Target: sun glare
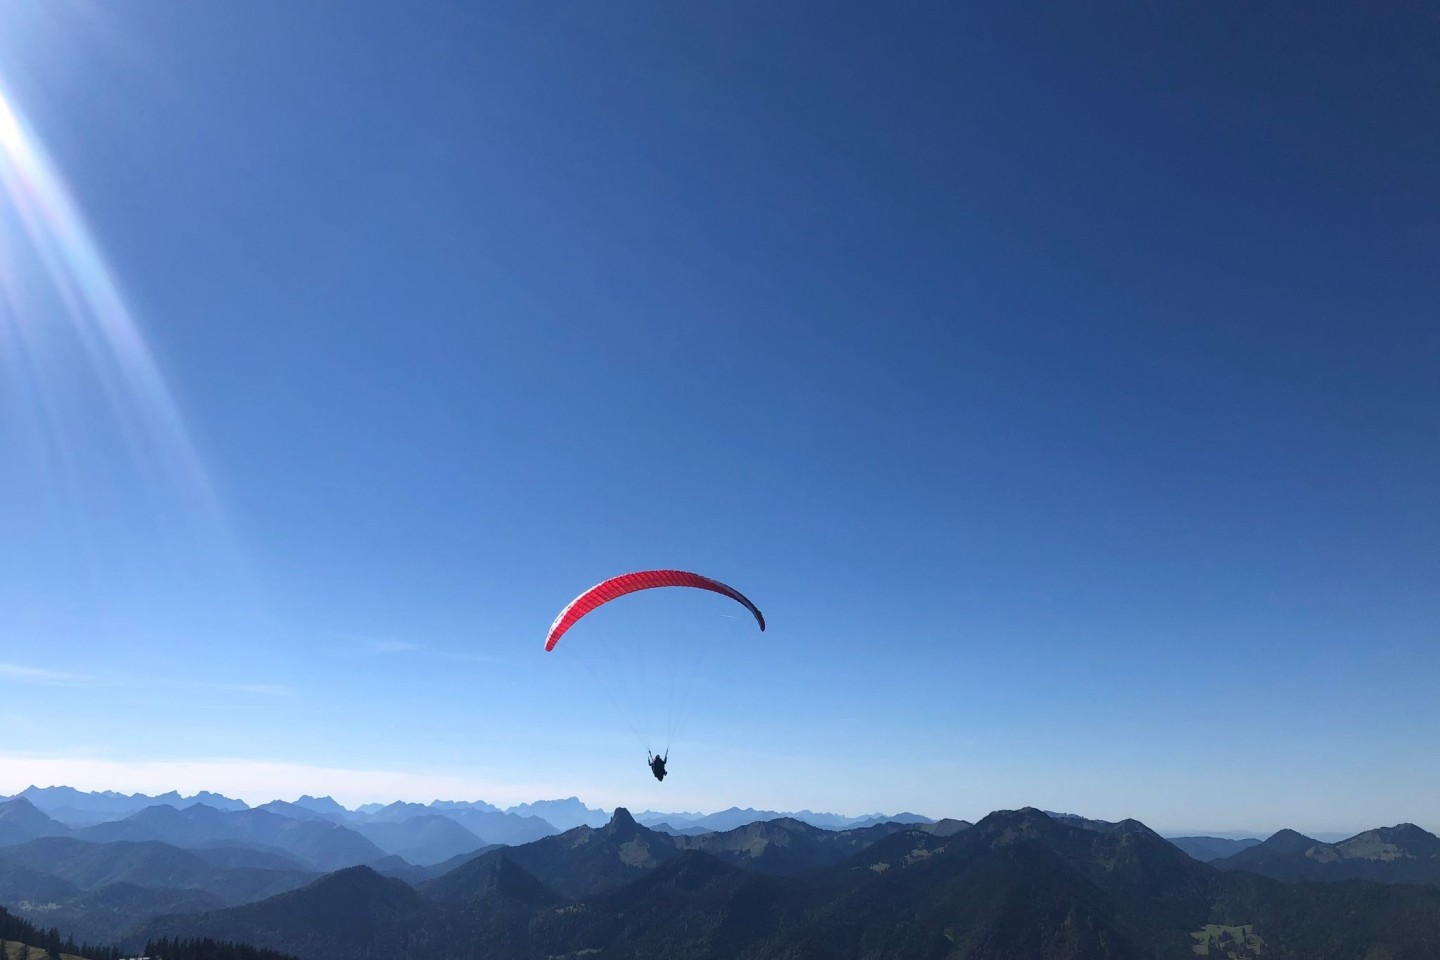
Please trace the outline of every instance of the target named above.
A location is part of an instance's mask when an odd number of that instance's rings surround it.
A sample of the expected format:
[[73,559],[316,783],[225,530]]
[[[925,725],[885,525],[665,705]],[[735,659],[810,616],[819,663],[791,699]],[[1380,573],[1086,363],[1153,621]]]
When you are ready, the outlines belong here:
[[14,152],[22,140],[19,124],[4,95],[0,93],[0,148],[7,154]]
[[[11,350],[18,350],[27,383],[8,385],[19,390],[27,406],[53,411],[65,407],[57,393],[74,386],[78,372],[100,388],[116,428],[122,431],[136,467],[150,484],[168,486],[165,502],[182,502],[187,513],[218,521],[218,509],[211,485],[184,424],[176,402],[95,241],[63,181],[5,91],[0,88],[0,229],[10,234],[0,252],[0,325]],[[47,415],[44,425],[48,443],[59,449],[69,448],[69,425]],[[79,346],[79,351],[54,349],[66,337]]]

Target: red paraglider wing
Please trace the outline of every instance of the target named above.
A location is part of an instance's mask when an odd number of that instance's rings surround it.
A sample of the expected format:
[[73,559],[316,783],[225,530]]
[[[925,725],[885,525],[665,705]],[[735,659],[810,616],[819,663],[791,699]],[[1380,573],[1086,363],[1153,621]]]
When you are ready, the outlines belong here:
[[552,650],[562,635],[578,620],[601,605],[626,594],[657,587],[688,587],[708,590],[730,598],[744,605],[754,616],[761,630],[765,630],[765,621],[762,613],[751,601],[738,591],[716,580],[693,573],[675,570],[653,570],[625,574],[607,580],[587,590],[568,604],[555,619],[547,635],[545,646],[546,651]]

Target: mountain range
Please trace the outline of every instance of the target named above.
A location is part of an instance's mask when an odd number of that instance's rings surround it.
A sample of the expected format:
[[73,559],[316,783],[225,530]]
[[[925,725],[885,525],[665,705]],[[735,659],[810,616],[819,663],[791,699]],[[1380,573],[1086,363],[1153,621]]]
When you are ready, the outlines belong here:
[[[651,828],[619,807],[602,824],[582,823],[558,834],[545,818],[598,819],[575,798],[499,810],[480,801],[374,805],[361,812],[315,796],[223,810],[182,797],[183,806],[151,805],[113,820],[68,825],[22,796],[0,804],[0,903],[32,922],[93,942],[123,942],[133,949],[162,936],[244,941],[312,960],[378,951],[397,957],[463,956],[462,942],[491,944],[495,955],[651,952],[669,956],[988,956],[1091,957],[1166,956],[1180,942],[1194,955],[1287,957],[1302,942],[1326,951],[1337,943],[1386,943],[1392,957],[1438,955],[1409,952],[1440,887],[1440,839],[1411,824],[1377,828],[1331,844],[1284,829],[1264,841],[1192,836],[1165,840],[1143,825],[1029,810],[996,813],[978,823],[910,816],[836,829],[752,809],[672,816]],[[516,843],[492,845],[459,823],[498,817],[515,829]],[[40,797],[70,810],[116,803],[117,794],[54,793]],[[1044,944],[1021,942],[1037,930],[1052,931]],[[1330,940],[1312,940],[1315,923],[1330,931]],[[705,827],[758,817],[720,831]],[[907,934],[883,932],[901,920]],[[536,820],[549,831],[527,837]]]
[[[365,804],[350,810],[329,797],[304,796],[293,801],[273,800],[255,808],[297,819],[324,819],[344,825],[385,821],[403,821],[419,815],[442,815],[462,824],[490,843],[520,843],[580,826],[602,827],[611,817],[606,809],[589,807],[576,797],[519,804],[504,809],[483,801],[433,801],[427,805],[406,802]],[[142,794],[125,795],[111,791],[88,793],[66,786],[30,787],[9,799],[24,798],[47,815],[72,828],[125,818],[150,806],[169,806],[182,810],[197,804],[228,812],[252,809],[246,802],[206,791],[187,797],[174,791],[153,797]],[[734,807],[714,813],[643,811],[635,819],[648,826],[668,824],[676,834],[727,830],[751,822],[789,817],[826,829],[843,829],[887,822],[932,822],[926,817],[911,813],[887,814],[877,813],[855,816],[809,811],[777,811]]]
[[1440,839],[1412,823],[1369,830],[1337,843],[1324,843],[1290,830],[1282,830],[1263,842],[1213,862],[1220,870],[1244,870],[1288,882],[1305,881],[1331,882],[1355,879],[1389,883],[1410,883],[1440,886]]
[[[945,834],[910,824],[831,833],[792,821],[751,824],[703,844],[648,829],[619,808],[603,828],[582,827],[520,847],[493,850],[415,888],[361,866],[329,875],[304,888],[241,907],[154,919],[136,934],[224,937],[319,960],[358,956],[449,958],[530,956],[816,958],[949,957],[973,960],[1032,957],[1052,960],[1215,957],[1326,960],[1355,957],[1431,960],[1440,937],[1440,887],[1360,882],[1288,883],[1239,870],[1221,870],[1196,860],[1136,821],[1076,826],[1032,809],[995,812],[974,826]],[[773,846],[800,850],[812,840],[814,857],[766,859]]]

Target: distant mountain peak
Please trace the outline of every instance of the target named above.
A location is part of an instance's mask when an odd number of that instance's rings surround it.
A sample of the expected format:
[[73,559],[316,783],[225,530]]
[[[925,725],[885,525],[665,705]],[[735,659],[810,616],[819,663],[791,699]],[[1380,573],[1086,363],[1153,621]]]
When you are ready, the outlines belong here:
[[626,808],[617,806],[614,810],[611,818],[607,826],[614,831],[625,829],[633,830],[639,827],[637,822]]
[[995,811],[980,820],[974,828],[982,834],[1007,832],[1016,837],[1032,838],[1051,835],[1057,826],[1057,821],[1039,809],[1032,807],[1026,807],[1015,810],[1005,810]]
[[0,803],[0,846],[28,841],[35,838],[65,835],[70,833],[69,828],[52,818],[24,796],[17,796],[11,800]]
[[316,797],[309,795],[303,795],[294,802],[296,806],[303,807],[318,812],[343,815],[348,811],[330,796]]
[[1300,851],[1319,844],[1321,842],[1289,828],[1283,828],[1264,840],[1256,849],[1262,849],[1266,851]]

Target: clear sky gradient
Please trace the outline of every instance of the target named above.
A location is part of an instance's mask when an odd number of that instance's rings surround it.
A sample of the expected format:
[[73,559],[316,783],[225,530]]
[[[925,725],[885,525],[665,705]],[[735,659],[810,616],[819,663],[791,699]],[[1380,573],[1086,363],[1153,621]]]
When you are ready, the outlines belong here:
[[[1169,828],[1341,831],[1410,820],[1440,830],[1440,269],[1440,20],[1424,5],[1088,4],[190,3],[0,5],[0,697],[0,794],[37,782],[132,790],[216,789],[256,801],[330,792],[346,803],[442,797],[508,803],[575,794],[594,805],[701,810],[738,806],[970,817],[1025,804]],[[767,633],[712,594],[659,590],[600,610],[544,655],[545,628],[566,600],[609,574],[651,567],[694,569],[740,587],[767,613]],[[679,723],[668,781],[650,779],[628,709],[648,725]]]

